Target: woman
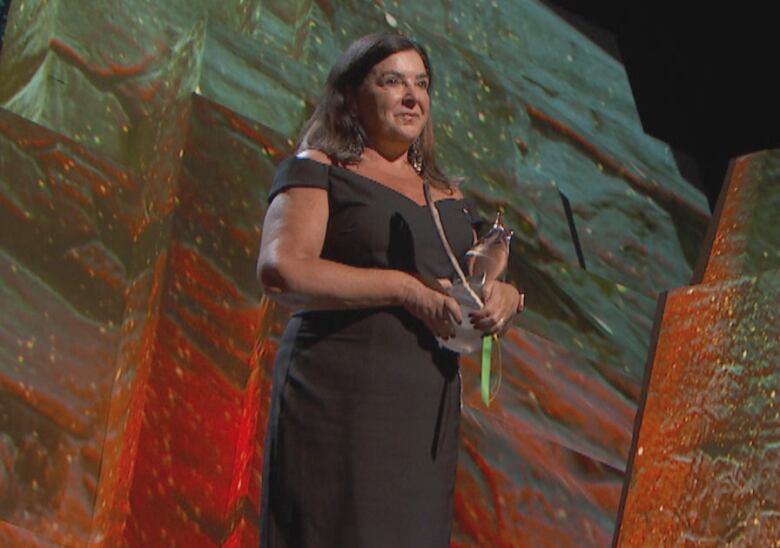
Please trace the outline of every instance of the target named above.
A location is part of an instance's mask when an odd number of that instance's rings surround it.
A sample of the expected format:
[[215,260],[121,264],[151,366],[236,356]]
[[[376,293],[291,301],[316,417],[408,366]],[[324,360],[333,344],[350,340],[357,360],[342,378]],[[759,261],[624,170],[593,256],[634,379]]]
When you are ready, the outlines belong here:
[[429,97],[432,76],[428,56],[420,45],[400,35],[376,34],[360,38],[349,47],[331,71],[321,101],[303,131],[297,154],[280,163],[270,191],[257,272],[268,296],[296,309],[282,337],[274,370],[273,394],[265,447],[261,529],[263,547],[293,546],[440,547],[448,545],[453,515],[452,500],[456,467],[461,385],[456,354],[439,346],[434,336],[453,337],[455,323],[469,321],[484,333],[500,332],[517,310],[521,299],[514,286],[494,281],[484,287],[485,308],[462,319],[459,304],[445,292],[453,272],[424,202],[423,179],[427,179],[453,249],[461,256],[474,243],[473,217],[460,191],[436,168]]

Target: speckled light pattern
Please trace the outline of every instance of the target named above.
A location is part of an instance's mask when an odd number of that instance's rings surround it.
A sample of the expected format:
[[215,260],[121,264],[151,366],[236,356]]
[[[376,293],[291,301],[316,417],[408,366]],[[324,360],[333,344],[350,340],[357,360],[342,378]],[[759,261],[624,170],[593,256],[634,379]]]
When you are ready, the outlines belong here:
[[701,284],[672,291],[666,301],[635,447],[618,542],[619,546],[666,546],[689,545],[780,546],[780,332],[780,271],[777,267],[778,239],[766,236],[777,233],[780,150],[761,152],[734,160],[712,245]]
[[[537,2],[434,3],[243,0],[193,1],[14,0],[0,60],[0,279],[3,311],[0,362],[0,431],[3,471],[0,482],[0,539],[28,538],[41,544],[251,546],[256,543],[262,451],[272,359],[287,314],[264,300],[253,273],[266,197],[275,164],[291,150],[295,133],[312,109],[329,66],[351,40],[369,30],[404,30],[428,46],[435,70],[432,102],[442,163],[450,172],[468,176],[464,189],[487,219],[500,207],[515,233],[509,275],[526,290],[528,311],[504,340],[503,387],[488,410],[479,401],[475,359],[463,358],[465,407],[452,546],[511,546],[546,543],[603,546],[611,539],[658,292],[688,283],[708,217],[705,197],[681,179],[669,147],[643,134],[623,67]],[[589,270],[579,268],[559,192],[569,198]]]

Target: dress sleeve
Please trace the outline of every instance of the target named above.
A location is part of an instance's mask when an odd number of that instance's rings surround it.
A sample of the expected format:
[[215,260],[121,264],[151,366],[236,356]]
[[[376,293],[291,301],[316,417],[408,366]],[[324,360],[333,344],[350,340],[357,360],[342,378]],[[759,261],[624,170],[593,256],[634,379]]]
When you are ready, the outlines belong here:
[[295,156],[290,156],[282,161],[277,167],[268,195],[268,203],[270,204],[274,197],[280,192],[292,187],[311,187],[329,189],[328,165],[318,161],[305,158],[299,158]]

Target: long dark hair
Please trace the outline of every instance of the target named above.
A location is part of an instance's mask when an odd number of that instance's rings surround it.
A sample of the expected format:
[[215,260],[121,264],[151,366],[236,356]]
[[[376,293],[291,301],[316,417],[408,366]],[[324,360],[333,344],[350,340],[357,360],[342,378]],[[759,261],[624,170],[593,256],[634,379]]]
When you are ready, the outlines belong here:
[[[428,55],[420,44],[400,34],[376,33],[367,35],[353,42],[345,51],[329,73],[323,93],[312,115],[301,131],[297,146],[297,150],[316,149],[323,151],[337,164],[356,164],[360,162],[365,135],[357,116],[352,114],[350,100],[355,100],[360,86],[371,69],[388,56],[401,51],[414,50],[419,54],[424,64],[429,80],[429,90],[434,80]],[[419,146],[411,148],[409,154],[416,154],[422,158],[421,176],[438,188],[450,189],[458,184],[460,180],[446,176],[437,166],[432,119],[430,115],[419,138]]]

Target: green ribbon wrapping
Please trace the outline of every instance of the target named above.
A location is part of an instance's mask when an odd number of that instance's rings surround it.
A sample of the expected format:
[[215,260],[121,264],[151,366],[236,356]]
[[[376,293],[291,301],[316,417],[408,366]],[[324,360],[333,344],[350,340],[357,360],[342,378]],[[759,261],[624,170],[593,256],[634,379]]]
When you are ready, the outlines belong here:
[[489,406],[490,400],[490,379],[491,361],[493,342],[493,337],[490,335],[483,337],[482,342],[481,373],[481,393],[482,399],[486,406]]

